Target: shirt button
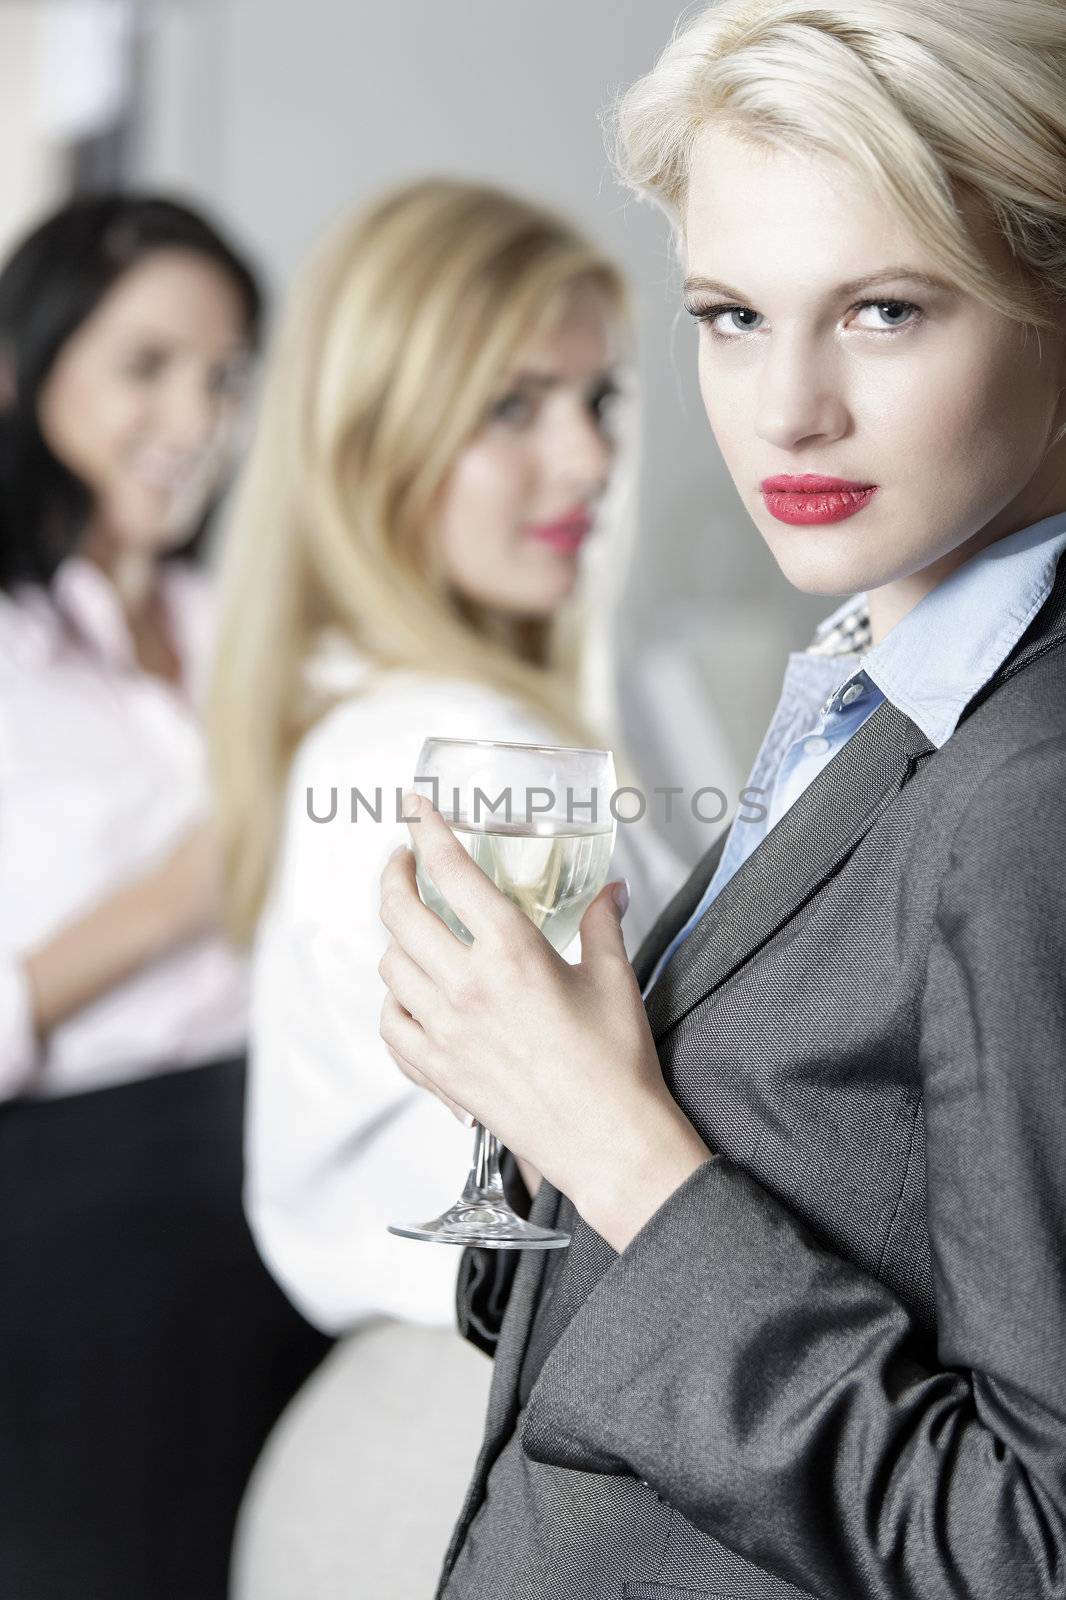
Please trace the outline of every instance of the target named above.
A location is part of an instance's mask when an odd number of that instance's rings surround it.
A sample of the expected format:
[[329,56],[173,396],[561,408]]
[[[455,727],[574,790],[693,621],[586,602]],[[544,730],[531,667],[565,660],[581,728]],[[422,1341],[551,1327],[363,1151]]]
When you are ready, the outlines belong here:
[[865,691],[862,685],[858,683],[853,683],[843,693],[841,697],[841,705],[846,706],[852,704],[863,696]]
[[804,752],[809,755],[821,755],[830,749],[830,741],[823,736],[811,736],[804,741]]

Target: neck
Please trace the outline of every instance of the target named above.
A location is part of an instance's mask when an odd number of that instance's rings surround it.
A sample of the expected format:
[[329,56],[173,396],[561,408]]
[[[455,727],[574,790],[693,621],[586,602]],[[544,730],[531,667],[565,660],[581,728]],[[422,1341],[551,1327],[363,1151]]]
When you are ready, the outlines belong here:
[[926,568],[874,590],[870,590],[867,595],[871,632],[871,646],[876,647],[884,638],[921,600],[989,542],[977,543],[971,540],[958,547]]
[[78,552],[99,568],[108,578],[114,588],[126,617],[133,629],[142,622],[152,608],[158,581],[158,558],[150,552],[131,551],[109,536],[104,528],[96,527],[90,530]]

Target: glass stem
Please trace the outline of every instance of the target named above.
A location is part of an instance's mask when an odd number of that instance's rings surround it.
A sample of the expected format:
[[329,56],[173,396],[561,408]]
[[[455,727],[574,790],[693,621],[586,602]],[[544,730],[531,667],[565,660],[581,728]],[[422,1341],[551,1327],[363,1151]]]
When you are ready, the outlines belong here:
[[499,1161],[500,1146],[495,1136],[479,1123],[475,1125],[475,1140],[473,1160],[463,1198],[483,1196],[506,1203]]

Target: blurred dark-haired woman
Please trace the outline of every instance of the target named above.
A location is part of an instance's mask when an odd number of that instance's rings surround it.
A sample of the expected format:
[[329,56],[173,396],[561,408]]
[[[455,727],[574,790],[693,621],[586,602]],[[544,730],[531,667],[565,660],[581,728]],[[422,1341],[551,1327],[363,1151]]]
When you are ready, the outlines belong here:
[[0,271],[0,1595],[11,1600],[224,1600],[231,1533],[243,1485],[272,1421],[326,1346],[291,1310],[258,1261],[241,1215],[241,1138],[247,974],[218,931],[216,863],[198,711],[212,633],[209,587],[191,558],[225,471],[261,315],[255,275],[212,225],[184,207],[161,199],[107,196],[72,202],[35,230]]

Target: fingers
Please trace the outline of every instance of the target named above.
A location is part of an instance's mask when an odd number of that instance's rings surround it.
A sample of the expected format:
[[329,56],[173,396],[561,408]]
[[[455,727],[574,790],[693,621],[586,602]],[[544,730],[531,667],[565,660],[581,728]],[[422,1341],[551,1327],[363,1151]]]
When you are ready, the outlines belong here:
[[422,1027],[400,1004],[391,992],[387,992],[381,1011],[379,1031],[384,1043],[413,1070],[427,1087],[431,1086],[427,1071],[430,1043]]
[[628,964],[621,924],[625,909],[628,904],[628,886],[624,879],[607,884],[586,908],[580,927],[582,964],[587,966],[607,958],[622,958]]
[[[465,1126],[473,1127],[474,1118],[462,1107],[440,1091],[433,1082],[411,1059],[389,1042],[389,1038],[407,1037],[420,1051],[425,1047],[414,1032],[409,1032],[403,1026],[405,1014],[394,996],[389,994],[383,1007],[380,1032],[391,1057],[402,1073],[413,1083],[432,1094]],[[412,1018],[406,1018],[416,1028],[420,1027]]]
[[438,980],[453,981],[462,970],[469,949],[448,928],[438,915],[421,901],[417,889],[415,860],[411,849],[401,849],[391,856],[381,877],[380,919],[395,941],[425,973]]
[[424,1027],[431,1014],[438,991],[426,974],[394,939],[389,945],[378,964],[378,973],[403,1010]]
[[475,863],[439,813],[422,797],[408,794],[405,798],[406,816],[419,819],[411,824],[412,839],[416,839],[424,868],[445,900],[475,939],[513,931],[514,927],[527,925],[521,913],[506,898]]
[[403,1075],[419,1088],[433,1092],[431,1083],[409,1061],[393,1048],[387,1046],[388,1053]]

